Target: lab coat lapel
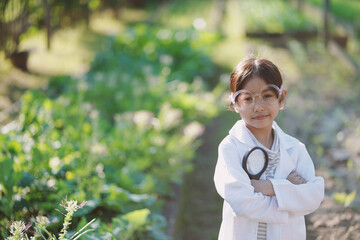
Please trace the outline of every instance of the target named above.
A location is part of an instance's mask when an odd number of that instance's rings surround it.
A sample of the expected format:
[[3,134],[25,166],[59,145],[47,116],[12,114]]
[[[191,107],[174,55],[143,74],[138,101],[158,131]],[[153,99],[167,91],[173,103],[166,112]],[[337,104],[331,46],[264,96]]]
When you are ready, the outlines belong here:
[[[274,120],[273,125],[278,135],[280,142],[280,159],[279,164],[275,172],[274,178],[286,178],[291,171],[295,169],[295,165],[293,161],[288,152],[289,149],[296,145],[300,141],[284,133],[280,128]],[[246,145],[250,148],[254,147],[255,145],[247,129],[243,120],[238,120],[228,133],[235,137],[242,143]]]
[[240,142],[249,146],[249,147],[253,147],[255,146],[253,141],[243,121],[244,120],[238,120],[232,128],[230,129],[229,134],[237,138]]
[[280,146],[280,160],[275,173],[274,178],[279,178],[286,179],[287,177],[290,173],[292,171],[295,169],[295,165],[290,156],[288,153],[287,149],[283,148],[285,147]]
[[290,149],[298,143],[298,140],[284,133],[278,125],[274,122],[274,125],[278,135],[280,142],[280,160],[275,173],[274,178],[281,178],[286,179],[290,172],[294,170],[296,166],[288,152],[289,148]]

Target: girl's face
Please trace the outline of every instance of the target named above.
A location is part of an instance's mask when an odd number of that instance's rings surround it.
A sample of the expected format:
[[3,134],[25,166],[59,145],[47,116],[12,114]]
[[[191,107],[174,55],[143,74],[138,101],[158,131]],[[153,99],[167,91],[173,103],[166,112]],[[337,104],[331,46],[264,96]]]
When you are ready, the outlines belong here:
[[[279,97],[278,92],[269,90],[268,85],[263,79],[257,76],[253,76],[243,87],[244,92],[250,91],[250,94],[241,94],[237,97],[236,104],[241,108],[237,110],[241,117],[244,121],[249,130],[256,129],[257,131],[262,130],[268,131],[272,129],[272,124],[274,120],[278,114],[281,107],[285,99],[286,91],[283,92],[279,100],[274,101],[270,99]],[[254,102],[251,105],[252,96],[255,96]],[[247,104],[247,107],[240,107],[245,105]],[[271,104],[266,103],[270,100]],[[261,98],[263,101],[262,103]]]

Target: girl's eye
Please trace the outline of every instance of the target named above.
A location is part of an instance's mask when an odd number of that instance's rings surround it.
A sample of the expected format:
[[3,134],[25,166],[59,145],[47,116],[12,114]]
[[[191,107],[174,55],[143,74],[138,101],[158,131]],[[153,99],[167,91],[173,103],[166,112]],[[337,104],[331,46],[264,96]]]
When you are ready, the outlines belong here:
[[251,103],[252,101],[252,96],[250,94],[246,93],[242,93],[240,96],[240,101],[244,103]]
[[262,97],[266,99],[272,98],[274,98],[276,97],[272,94],[266,94]]
[[268,99],[278,98],[278,97],[276,92],[269,89],[270,90],[266,90],[261,93],[262,97],[265,101],[267,99],[270,100]]
[[247,97],[243,99],[245,102],[252,102],[252,98],[251,97]]

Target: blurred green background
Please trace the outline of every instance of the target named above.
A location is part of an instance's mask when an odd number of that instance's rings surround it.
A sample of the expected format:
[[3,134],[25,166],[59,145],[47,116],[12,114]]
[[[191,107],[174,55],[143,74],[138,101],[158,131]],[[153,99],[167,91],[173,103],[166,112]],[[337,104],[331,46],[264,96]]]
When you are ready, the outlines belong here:
[[[318,174],[326,179],[326,196],[319,210],[306,217],[308,239],[358,239],[360,235],[360,146],[360,74],[360,2],[355,0],[137,0],[2,0],[0,6],[0,237],[5,238],[10,236],[9,228],[12,221],[19,220],[33,224],[37,215],[48,217],[47,230],[59,233],[64,218],[59,205],[64,198],[87,201],[86,206],[75,212],[67,237],[96,217],[90,227],[95,230],[81,237],[85,239],[216,239],[221,220],[222,201],[215,190],[212,178],[217,157],[217,147],[239,116],[227,110],[229,76],[233,68],[240,60],[249,55],[266,58],[274,62],[281,70],[288,93],[285,109],[276,120],[282,128],[305,143],[314,161]],[[33,236],[33,230],[28,230],[28,235]]]

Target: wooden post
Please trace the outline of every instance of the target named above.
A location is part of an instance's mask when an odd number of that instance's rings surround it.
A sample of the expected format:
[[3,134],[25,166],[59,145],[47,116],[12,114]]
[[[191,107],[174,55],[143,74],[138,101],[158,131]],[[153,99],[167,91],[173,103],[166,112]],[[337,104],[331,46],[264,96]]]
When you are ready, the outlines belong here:
[[85,13],[86,15],[85,14],[86,20],[86,27],[89,31],[90,21],[90,14],[89,1],[86,1],[84,8],[85,6]]
[[47,32],[47,50],[50,50],[51,44],[51,30],[50,13],[50,7],[47,0],[43,0],[43,3],[45,11],[45,20]]
[[324,0],[324,32],[323,30],[324,44],[326,48],[327,48],[330,36],[329,31],[329,14],[330,4],[330,0]]
[[303,6],[303,0],[297,0],[297,7],[299,12],[302,12]]

